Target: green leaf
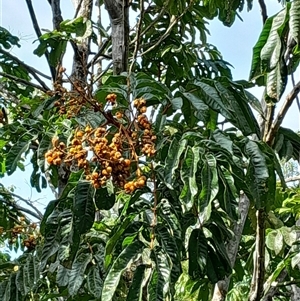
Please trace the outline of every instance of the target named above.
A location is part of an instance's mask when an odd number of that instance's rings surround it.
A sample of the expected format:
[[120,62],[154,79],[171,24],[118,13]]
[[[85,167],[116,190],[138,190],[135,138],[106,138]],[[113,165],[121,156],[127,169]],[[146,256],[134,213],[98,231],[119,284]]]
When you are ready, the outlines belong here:
[[75,189],[74,198],[73,202],[75,225],[80,234],[84,234],[92,227],[95,217],[95,208],[93,199],[94,195],[94,189],[89,181],[79,181]]
[[272,18],[272,25],[270,29],[268,37],[265,44],[262,48],[260,53],[262,70],[266,70],[268,72],[275,68],[279,62],[282,49],[281,50],[282,45],[281,40],[281,34],[286,24],[288,15],[289,6],[285,6],[287,7]]
[[247,177],[249,186],[255,201],[255,205],[258,210],[267,204],[268,196],[268,185],[267,185],[269,178],[269,172],[266,160],[265,154],[261,151],[259,147],[255,141],[247,140],[245,147],[245,151],[250,160],[249,165],[247,172]]
[[218,112],[228,119],[231,119],[231,115],[228,110],[228,109],[224,104],[218,92],[215,87],[212,86],[215,82],[211,80],[207,81],[208,82],[194,81],[194,82],[190,87],[191,90],[189,92],[196,95],[199,98],[208,106],[215,111]]
[[204,276],[206,272],[207,256],[208,256],[207,251],[207,241],[205,236],[202,230],[200,229],[193,229],[193,230],[190,236],[188,246],[188,260],[189,258],[188,272],[191,278],[194,279],[198,279]]
[[188,146],[185,153],[182,163],[180,174],[182,180],[184,184],[184,186],[179,197],[185,210],[188,211],[192,208],[194,203],[194,199],[198,192],[198,187],[196,181],[196,175],[198,163],[200,159],[200,147],[192,147]]
[[111,193],[109,192],[107,187],[102,187],[104,188],[97,189],[95,195],[95,203],[97,207],[98,210],[108,210],[112,208],[114,206],[115,202],[115,198],[116,198],[114,193]]
[[296,255],[292,257],[291,261],[291,265],[293,269],[300,263],[300,253],[296,253],[298,254],[294,254]]
[[288,73],[287,68],[285,62],[282,60],[278,62],[278,64],[267,74],[266,91],[267,95],[266,100],[266,102],[270,102],[275,103],[279,101],[285,89],[287,82],[287,77]]
[[58,286],[63,287],[67,286],[69,282],[70,274],[71,270],[66,268],[62,265],[59,265],[57,269],[56,279]]
[[122,220],[121,224],[116,230],[112,237],[108,240],[106,245],[105,265],[106,269],[110,264],[112,259],[112,254],[113,250],[119,239],[124,232],[130,224],[135,217],[136,217],[137,213],[131,213],[133,214],[129,214],[124,220]]
[[277,256],[282,250],[284,246],[284,242],[282,233],[281,232],[277,230],[274,230],[269,233],[268,234],[266,238],[266,245],[269,249],[274,251]]
[[165,177],[164,176],[166,185],[169,189],[173,189],[173,185],[172,185],[174,173],[175,171],[178,167],[180,160],[180,158],[185,149],[187,144],[187,140],[184,139],[180,141],[178,141],[176,137],[174,137],[170,145],[168,155],[165,161],[164,173]]
[[98,266],[93,266],[90,270],[87,276],[87,285],[88,291],[92,293],[92,294],[95,298],[99,299],[101,296],[103,285],[103,281],[100,274],[100,270]]
[[299,46],[300,42],[300,1],[298,0],[296,0],[292,2],[290,10],[290,17],[289,21],[290,35],[297,43]]
[[110,301],[112,300],[118,285],[121,277],[124,271],[131,265],[133,261],[138,259],[138,255],[139,257],[144,247],[143,243],[139,241],[135,241],[130,245],[127,246],[114,261],[104,281],[102,292],[101,301]]
[[219,187],[218,183],[218,179],[216,165],[216,159],[212,154],[208,154],[206,157],[203,168],[201,172],[201,184],[202,188],[198,200],[198,210],[200,215],[199,217],[202,224],[209,220],[211,212],[211,206],[212,202],[218,194]]
[[69,273],[69,283],[68,287],[69,293],[72,296],[76,295],[83,282],[85,278],[85,272],[87,265],[91,262],[92,258],[92,254],[90,253],[82,253],[77,256],[76,257],[71,270]]
[[22,161],[25,153],[29,148],[31,144],[31,140],[27,140],[29,141],[19,141],[12,146],[6,157],[6,159],[5,161],[7,174],[10,175],[15,171],[20,161]]
[[258,40],[253,49],[252,62],[252,64],[250,74],[250,80],[252,80],[261,75],[261,60],[260,56],[261,50],[264,46],[269,36],[269,33],[272,26],[273,18],[275,17],[270,17],[272,18],[268,18],[264,24],[264,26]]
[[146,267],[145,265],[141,264],[142,265],[138,265],[135,271],[133,278],[132,283],[129,289],[129,291],[127,295],[126,301],[141,301],[142,299],[142,286],[144,278],[144,275]]
[[282,234],[284,241],[287,245],[291,247],[297,240],[297,231],[291,228],[287,227],[282,227],[281,226],[280,231]]
[[171,264],[170,260],[167,255],[162,252],[159,248],[155,248],[151,253],[151,257],[155,264],[155,267],[152,273],[151,278],[148,285],[149,301],[162,301],[166,300],[170,287]]

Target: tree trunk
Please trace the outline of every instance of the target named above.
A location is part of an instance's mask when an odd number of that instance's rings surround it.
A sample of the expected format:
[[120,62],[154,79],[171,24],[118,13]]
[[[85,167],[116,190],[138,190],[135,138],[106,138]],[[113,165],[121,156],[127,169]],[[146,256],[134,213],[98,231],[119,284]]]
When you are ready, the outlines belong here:
[[[74,56],[73,61],[72,72],[71,79],[73,83],[82,87],[85,87],[87,82],[87,76],[88,74],[87,65],[90,48],[90,36],[83,41],[79,44],[73,43]],[[76,9],[77,17],[81,17],[86,18],[87,20],[91,20],[93,1],[91,0],[72,0],[73,4]]]
[[122,72],[126,72],[128,68],[128,59],[129,37],[129,0],[104,0],[105,6],[107,11],[108,11],[111,24],[112,34],[112,48],[113,70],[113,74],[119,74]]

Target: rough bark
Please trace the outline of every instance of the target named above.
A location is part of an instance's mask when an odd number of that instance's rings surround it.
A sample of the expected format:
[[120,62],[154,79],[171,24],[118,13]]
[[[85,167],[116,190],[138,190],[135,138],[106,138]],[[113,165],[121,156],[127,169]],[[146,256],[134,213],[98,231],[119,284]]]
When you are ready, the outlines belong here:
[[122,72],[127,71],[128,67],[128,60],[129,38],[129,6],[130,0],[104,0],[105,6],[108,12],[110,20],[112,33],[112,48],[113,70],[113,74],[119,74]]
[[[230,240],[226,247],[229,259],[232,267],[234,267],[239,246],[244,226],[248,213],[250,203],[248,197],[241,190],[239,201],[239,205],[238,209],[240,214],[240,217],[238,221],[234,226],[233,232],[234,234],[233,238]],[[215,285],[214,292],[213,296],[211,301],[225,301],[230,281],[230,277],[226,277],[224,280],[220,281]]]
[[254,269],[253,274],[249,298],[249,301],[260,301],[263,294],[264,279],[265,271],[265,217],[266,215],[265,208],[257,210],[256,215],[257,224],[256,229],[256,235],[255,250],[253,256]]
[[[299,301],[300,299],[300,287],[295,284],[292,284],[291,287],[291,301]],[[296,222],[296,226],[300,227],[300,220],[299,218]],[[298,233],[297,236],[298,241],[300,237],[300,236]],[[297,265],[298,269],[300,269],[300,264]]]
[[[88,72],[87,67],[88,58],[90,49],[90,37],[77,44],[74,43],[72,44],[74,52],[72,71],[71,79],[73,83],[80,86],[85,87],[87,79]],[[93,2],[92,0],[72,0],[73,4],[76,9],[77,16],[80,17],[80,16],[89,20],[91,19]]]

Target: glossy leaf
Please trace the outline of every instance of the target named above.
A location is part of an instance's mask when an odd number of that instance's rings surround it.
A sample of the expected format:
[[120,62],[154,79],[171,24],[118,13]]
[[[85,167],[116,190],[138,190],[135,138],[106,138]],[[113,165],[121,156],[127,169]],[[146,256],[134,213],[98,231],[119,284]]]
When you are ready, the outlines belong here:
[[165,166],[164,171],[166,185],[171,189],[173,188],[172,181],[174,174],[175,171],[178,167],[182,153],[184,152],[187,144],[187,141],[183,139],[183,140],[179,141],[174,137],[171,143],[169,148],[169,152],[165,162]]
[[72,269],[69,274],[69,283],[68,287],[69,293],[72,296],[76,295],[82,283],[85,278],[85,272],[87,265],[91,262],[92,258],[92,254],[88,253],[80,253],[76,258],[72,266]]
[[184,184],[183,188],[180,195],[180,200],[186,211],[188,211],[192,208],[194,199],[198,192],[198,187],[196,181],[196,174],[199,160],[200,160],[200,147],[192,147],[188,146],[185,152],[180,172],[181,178]]
[[170,286],[171,264],[169,258],[162,251],[156,248],[151,252],[151,257],[155,264],[154,270],[153,271],[148,285],[149,301],[164,301],[169,292]]
[[93,199],[94,195],[94,189],[89,181],[79,181],[76,187],[74,194],[74,202],[73,200],[74,211],[75,225],[78,230],[80,234],[86,233],[90,229],[93,224],[95,217],[95,208]]
[[145,265],[138,265],[135,270],[131,286],[127,295],[126,301],[141,301],[142,299],[142,286],[144,278],[144,275],[146,267]]
[[101,298],[104,301],[108,301],[112,300],[121,277],[126,268],[128,268],[133,261],[138,259],[138,256],[140,256],[144,246],[140,241],[135,241],[124,249],[116,259],[112,265],[104,281]]
[[188,247],[189,269],[188,271],[191,278],[194,279],[198,279],[202,277],[206,274],[206,268],[208,252],[207,249],[207,241],[205,236],[202,230],[200,229],[193,229],[189,239]]

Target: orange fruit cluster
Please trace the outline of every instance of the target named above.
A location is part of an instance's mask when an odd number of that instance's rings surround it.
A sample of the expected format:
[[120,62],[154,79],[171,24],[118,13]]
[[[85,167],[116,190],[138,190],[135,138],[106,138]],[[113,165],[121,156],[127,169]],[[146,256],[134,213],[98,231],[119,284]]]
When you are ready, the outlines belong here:
[[107,180],[111,178],[114,183],[123,189],[127,179],[130,175],[131,160],[124,157],[123,152],[123,141],[120,133],[114,133],[110,141],[106,138],[107,134],[107,130],[103,127],[99,127],[88,137],[88,141],[90,148],[93,152],[94,156],[91,160],[99,163],[98,168],[99,170],[87,175],[87,179],[92,181],[95,188],[99,188],[105,184]]
[[153,132],[152,128],[147,116],[143,113],[145,113],[147,109],[145,105],[146,105],[146,103],[145,99],[141,98],[134,100],[134,106],[137,110],[138,114],[137,118],[137,122],[140,129],[143,131],[141,139],[142,153],[150,157],[155,155],[156,152],[155,147],[155,142],[157,138]]
[[136,190],[136,189],[144,187],[146,183],[146,178],[145,176],[141,176],[135,180],[127,182],[124,186],[125,192],[130,193]]
[[108,94],[105,99],[106,101],[112,103],[110,104],[114,104],[116,103],[117,95],[113,93],[109,94]]
[[[108,121],[103,125],[93,129],[89,124],[85,129],[79,129],[75,131],[74,136],[68,147],[56,138],[52,139],[52,148],[45,155],[48,164],[58,165],[64,163],[66,167],[75,167],[84,170],[85,178],[90,181],[96,189],[104,187],[109,179],[118,187],[125,190],[125,192],[130,193],[139,188],[145,186],[147,180],[145,176],[141,175],[138,159],[138,155],[148,156],[149,157],[155,155],[155,145],[156,137],[154,133],[150,122],[145,114],[147,109],[145,99],[140,98],[133,101],[137,112],[132,122],[126,124],[127,118],[122,124],[117,120],[123,118],[123,112],[119,111],[113,116],[109,113],[102,112]],[[114,105],[116,104],[116,94],[107,94],[106,101]],[[136,174],[136,179],[131,175],[134,171]]]
[[65,143],[61,142],[59,142],[58,137],[53,137],[52,142],[53,149],[48,150],[45,155],[46,160],[49,165],[59,165],[62,163],[65,156],[65,151],[64,151],[66,147]]
[[87,149],[83,146],[83,138],[85,134],[82,130],[78,130],[80,131],[75,132],[75,136],[72,140],[70,146],[70,147],[64,161],[67,165],[71,165],[76,166],[80,169],[83,169],[81,168],[87,169],[89,165],[88,162],[87,157],[88,153]]

